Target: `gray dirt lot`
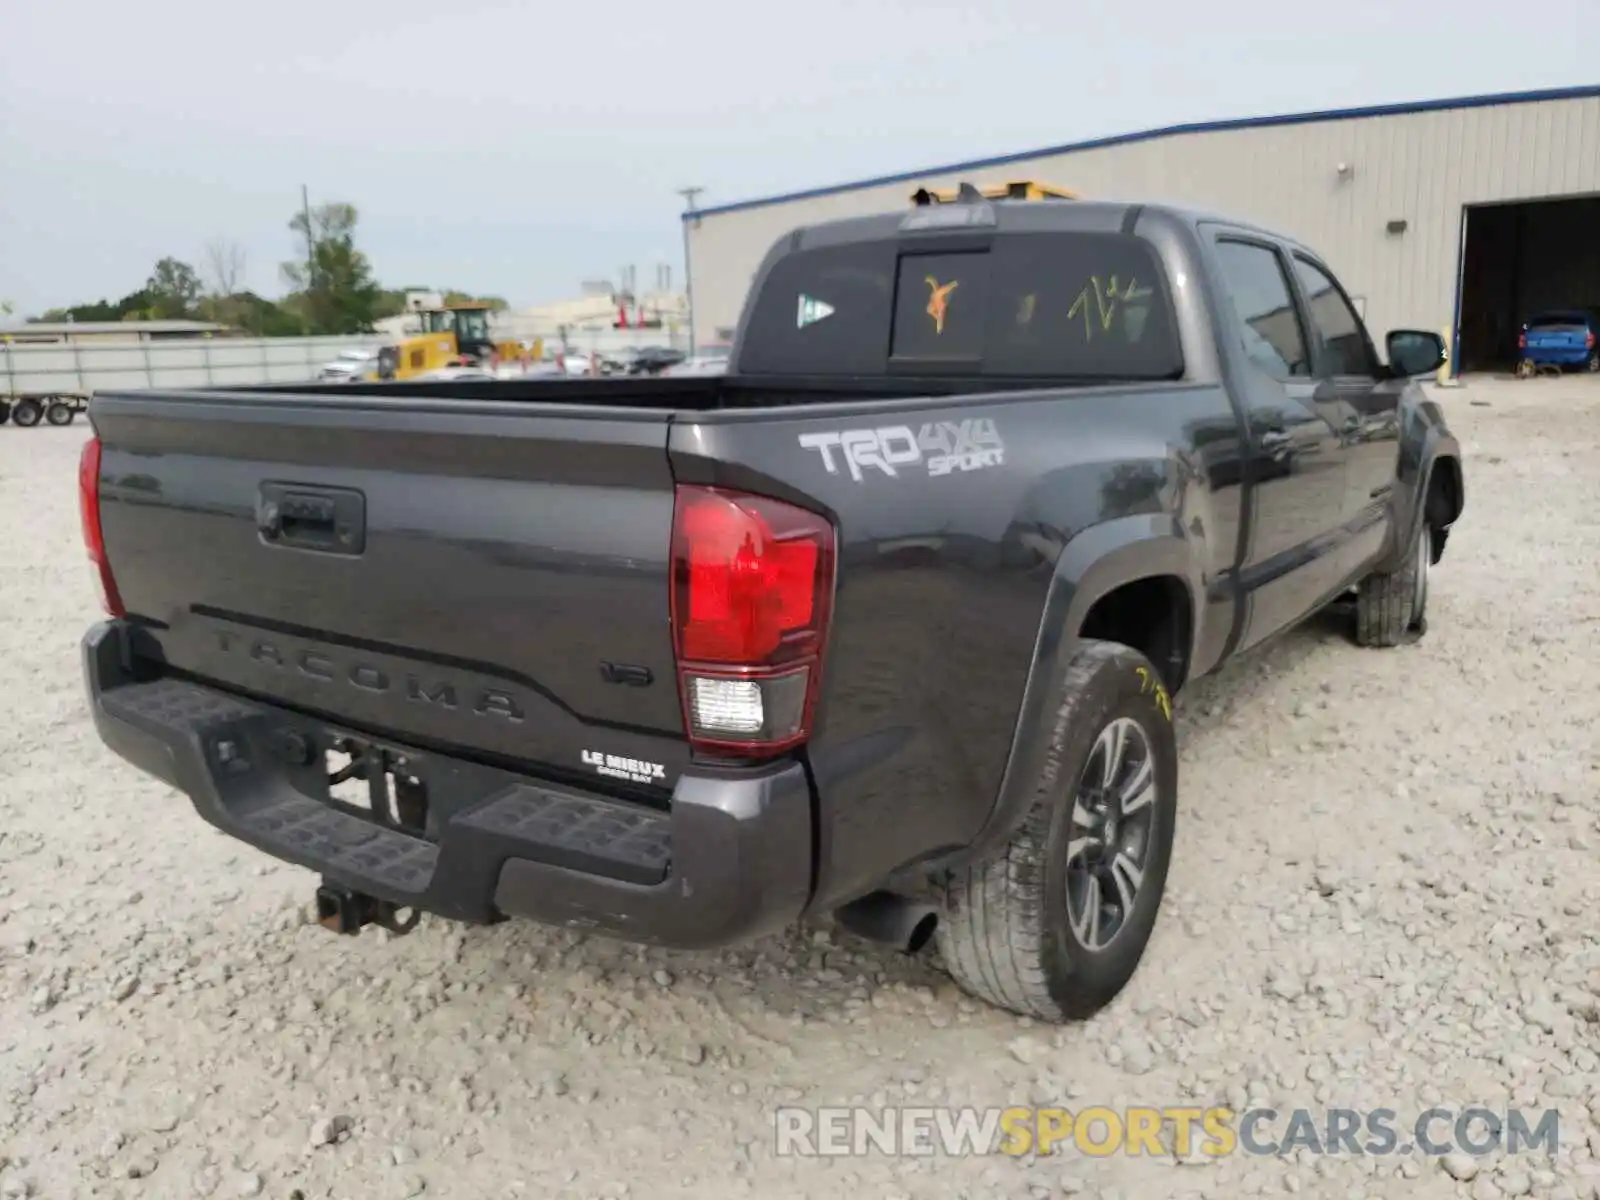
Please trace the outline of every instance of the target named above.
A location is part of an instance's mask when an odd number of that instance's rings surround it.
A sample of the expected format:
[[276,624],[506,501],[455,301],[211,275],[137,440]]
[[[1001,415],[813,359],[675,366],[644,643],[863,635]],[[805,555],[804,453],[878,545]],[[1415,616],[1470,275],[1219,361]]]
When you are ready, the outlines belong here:
[[[1149,955],[1127,994],[1096,1021],[1056,1032],[967,1003],[928,956],[910,961],[814,927],[718,956],[647,951],[517,923],[467,930],[428,920],[413,937],[337,939],[304,921],[314,879],[209,830],[181,798],[116,761],[94,738],[81,695],[76,641],[96,614],[76,523],[75,462],[84,427],[0,433],[0,1197],[360,1197],[1081,1196],[1594,1197],[1600,1176],[1600,701],[1592,684],[1600,611],[1600,381],[1483,382],[1440,394],[1466,451],[1467,511],[1433,580],[1432,631],[1422,644],[1387,652],[1357,650],[1327,618],[1197,686],[1179,703],[1185,785],[1171,891]],[[1559,1106],[1561,1151],[1449,1172],[1426,1157],[1235,1158],[1197,1165],[1152,1158],[778,1160],[771,1150],[774,1105],[877,1104],[1254,1104],[1393,1108],[1405,1119],[1432,1106]]]

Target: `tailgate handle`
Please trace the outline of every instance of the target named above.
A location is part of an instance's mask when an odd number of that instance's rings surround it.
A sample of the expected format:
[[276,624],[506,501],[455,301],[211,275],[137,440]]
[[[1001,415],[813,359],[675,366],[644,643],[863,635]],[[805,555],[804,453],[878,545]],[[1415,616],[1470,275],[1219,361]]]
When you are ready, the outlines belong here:
[[365,504],[363,494],[352,489],[307,488],[297,485],[269,482],[262,483],[257,508],[258,532],[269,544],[347,554],[358,554],[363,551],[365,538]]

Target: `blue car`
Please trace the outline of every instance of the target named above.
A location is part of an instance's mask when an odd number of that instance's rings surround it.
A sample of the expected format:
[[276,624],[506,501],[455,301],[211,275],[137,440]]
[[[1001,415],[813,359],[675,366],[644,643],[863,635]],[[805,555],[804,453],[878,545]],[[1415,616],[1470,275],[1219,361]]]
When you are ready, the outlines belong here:
[[1549,311],[1535,315],[1523,324],[1519,339],[1518,375],[1534,375],[1540,367],[1582,367],[1592,373],[1600,373],[1600,351],[1597,347],[1597,334],[1600,330],[1600,313],[1578,309]]

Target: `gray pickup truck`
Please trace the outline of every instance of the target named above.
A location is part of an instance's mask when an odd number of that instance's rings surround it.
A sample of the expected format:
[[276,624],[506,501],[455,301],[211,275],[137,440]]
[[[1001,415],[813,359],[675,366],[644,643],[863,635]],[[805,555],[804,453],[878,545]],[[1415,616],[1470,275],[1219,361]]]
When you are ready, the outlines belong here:
[[720,946],[818,914],[911,950],[934,936],[948,971],[977,997],[1049,1021],[1082,1017],[1110,1001],[1135,971],[1154,927],[1174,842],[1178,771],[1171,705],[1184,685],[1353,592],[1355,642],[1388,648],[1423,632],[1430,571],[1464,505],[1459,446],[1415,380],[1442,365],[1443,342],[1428,331],[1390,331],[1381,358],[1331,270],[1306,246],[1244,223],[1149,204],[984,201],[968,189],[959,202],[797,229],[760,266],[724,377],[367,384],[98,393],[82,461],[83,530],[109,615],[83,642],[87,684],[100,736],[116,753],[187,794],[203,819],[251,845],[319,873],[318,912],[332,929],[410,928],[420,910],[471,923],[518,917],[675,947]]

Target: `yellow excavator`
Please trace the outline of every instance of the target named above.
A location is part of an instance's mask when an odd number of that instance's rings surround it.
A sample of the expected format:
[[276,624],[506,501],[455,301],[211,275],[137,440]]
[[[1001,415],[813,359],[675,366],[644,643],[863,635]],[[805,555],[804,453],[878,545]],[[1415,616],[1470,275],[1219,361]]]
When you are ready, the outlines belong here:
[[1082,195],[1073,190],[1029,180],[1021,180],[995,184],[974,188],[970,185],[942,189],[922,187],[911,194],[913,206],[922,207],[938,204],[953,204],[962,200],[962,188],[969,188],[984,200],[1080,200]]
[[490,305],[474,301],[447,304],[434,293],[409,293],[406,302],[406,312],[419,318],[421,330],[379,350],[375,377],[385,380],[405,380],[448,366],[490,366],[498,362],[540,359],[543,345],[537,338],[530,344],[514,339],[494,340],[489,327]]

